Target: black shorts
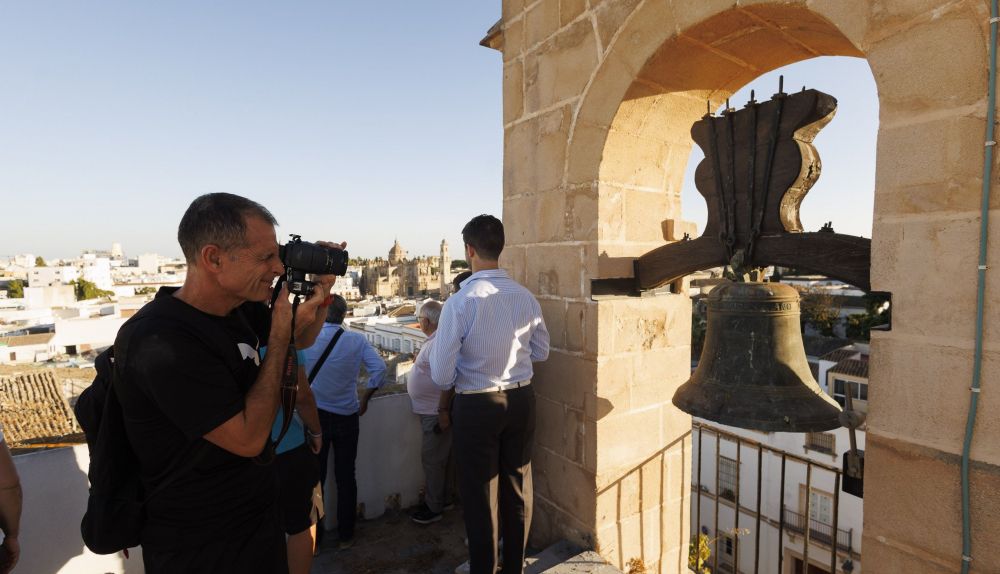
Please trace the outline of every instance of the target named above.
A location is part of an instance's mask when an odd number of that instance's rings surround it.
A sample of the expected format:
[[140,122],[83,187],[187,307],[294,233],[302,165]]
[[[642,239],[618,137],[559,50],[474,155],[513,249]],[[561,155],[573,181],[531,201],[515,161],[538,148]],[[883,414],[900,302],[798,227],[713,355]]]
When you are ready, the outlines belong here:
[[297,534],[316,524],[323,514],[323,505],[319,482],[319,473],[318,458],[309,450],[308,445],[304,445],[278,455],[274,462],[279,484],[279,494],[278,503],[282,527],[286,534],[291,535]]

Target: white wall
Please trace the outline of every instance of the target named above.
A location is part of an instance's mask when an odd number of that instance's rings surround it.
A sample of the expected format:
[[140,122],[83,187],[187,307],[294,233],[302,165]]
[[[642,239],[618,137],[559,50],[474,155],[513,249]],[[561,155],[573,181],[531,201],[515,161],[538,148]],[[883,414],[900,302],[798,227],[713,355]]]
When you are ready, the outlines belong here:
[[[385,512],[387,498],[398,494],[403,508],[417,504],[424,479],[420,455],[422,436],[418,416],[412,413],[408,394],[396,394],[372,398],[366,413],[360,420],[360,435],[356,468],[359,504],[364,504],[366,519],[376,518]],[[323,522],[328,530],[336,526],[336,489],[332,452],[329,457],[325,501],[327,518]]]
[[133,549],[127,562],[120,554],[107,556],[95,555],[84,547],[80,534],[80,522],[86,507],[88,486],[86,472],[89,465],[89,457],[86,444],[75,447],[51,450],[16,456],[14,461],[20,477],[24,496],[20,538],[21,558],[15,570],[15,574],[89,574],[94,573],[139,574],[143,572],[140,549]]
[[[143,572],[140,549],[133,549],[127,562],[121,555],[99,556],[85,550],[78,528],[86,506],[88,485],[86,475],[90,460],[86,444],[73,447],[20,455],[14,459],[24,489],[24,505],[20,540],[22,548],[21,561],[15,570],[16,574],[90,574],[94,573],[139,574]],[[398,494],[403,508],[416,504],[423,484],[423,474],[420,459],[421,432],[417,416],[410,411],[410,399],[405,393],[372,399],[366,414],[361,420],[357,473],[359,492],[358,501],[365,504],[365,518],[376,518],[384,512],[387,497]],[[331,466],[328,476],[326,527],[333,528],[336,523],[336,489]]]
[[26,287],[24,291],[25,308],[29,309],[40,309],[63,306],[70,306],[76,303],[75,293],[72,286],[62,285],[63,286],[41,287]]
[[81,345],[88,345],[93,348],[108,346],[113,344],[118,331],[127,319],[121,317],[107,316],[107,317],[58,320],[55,324],[55,336],[51,343],[58,351],[72,344],[78,347],[78,351]]

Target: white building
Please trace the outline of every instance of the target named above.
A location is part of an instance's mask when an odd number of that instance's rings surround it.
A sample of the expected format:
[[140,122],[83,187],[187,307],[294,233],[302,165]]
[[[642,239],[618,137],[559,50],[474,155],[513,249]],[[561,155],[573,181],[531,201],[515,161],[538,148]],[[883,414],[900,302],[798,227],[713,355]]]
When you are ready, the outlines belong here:
[[4,337],[0,335],[0,364],[18,364],[31,363],[48,360],[55,350],[52,341],[54,337],[53,333],[38,334]]
[[345,300],[354,301],[361,298],[359,286],[352,275],[349,273],[342,277],[337,277],[334,285],[331,290],[331,294],[341,295]]
[[24,305],[26,309],[48,309],[55,307],[71,306],[76,303],[74,288],[69,285],[55,285],[57,286],[35,287],[28,287],[24,288]]
[[[850,448],[850,435],[846,427],[819,433],[769,433],[746,430],[696,418],[692,436],[692,532],[701,531],[715,540],[708,566],[713,568],[718,558],[718,572],[753,572],[757,540],[760,536],[759,571],[792,574],[804,571],[806,523],[810,534],[808,557],[810,574],[830,573],[834,534],[837,541],[837,572],[861,573],[862,499],[836,488],[836,471],[843,468],[844,455]],[[853,391],[854,409],[867,413],[868,379],[868,345],[857,344],[829,353],[820,359],[819,386],[843,405],[845,393]],[[866,445],[863,427],[856,432],[857,448],[863,451]],[[760,477],[760,530],[756,525],[758,472]],[[749,534],[734,535],[732,530],[750,528]],[[741,509],[737,526],[736,500]],[[848,381],[860,384],[851,387]]]
[[13,265],[17,267],[25,268],[26,269],[35,267],[36,256],[33,254],[22,254],[14,256]]
[[82,275],[84,279],[93,283],[97,288],[105,290],[110,290],[113,285],[111,274],[111,266],[110,259],[106,257],[99,257],[93,254],[85,254],[82,259]]
[[78,279],[81,275],[80,271],[77,267],[70,265],[58,265],[60,266],[34,267],[28,271],[28,287],[49,287],[53,286],[66,285]]
[[426,340],[426,336],[420,330],[414,315],[399,317],[376,316],[361,318],[351,318],[345,319],[345,326],[363,334],[374,347],[388,352],[416,354]]
[[159,273],[160,255],[149,253],[139,255],[138,260],[138,267],[141,273],[152,275]]

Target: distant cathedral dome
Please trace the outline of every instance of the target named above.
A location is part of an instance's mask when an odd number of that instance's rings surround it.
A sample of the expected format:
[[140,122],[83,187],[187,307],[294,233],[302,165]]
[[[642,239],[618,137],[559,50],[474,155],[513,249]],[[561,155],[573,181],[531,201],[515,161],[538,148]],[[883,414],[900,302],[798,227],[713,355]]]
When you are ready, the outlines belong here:
[[406,257],[406,253],[399,243],[397,238],[392,248],[389,250],[388,259],[390,265],[398,265]]

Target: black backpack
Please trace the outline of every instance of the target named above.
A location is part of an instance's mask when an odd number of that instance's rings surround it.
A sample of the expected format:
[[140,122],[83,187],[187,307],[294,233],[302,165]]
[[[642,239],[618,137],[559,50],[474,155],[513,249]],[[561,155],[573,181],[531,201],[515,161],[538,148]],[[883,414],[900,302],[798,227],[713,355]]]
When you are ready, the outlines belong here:
[[99,354],[95,362],[97,373],[92,384],[81,393],[73,410],[85,433],[90,453],[89,481],[91,486],[86,511],[81,524],[81,531],[84,542],[91,551],[100,554],[110,554],[123,550],[139,545],[144,518],[143,507],[146,497],[140,480],[138,460],[127,439],[122,411],[113,383],[115,377],[114,346]]

